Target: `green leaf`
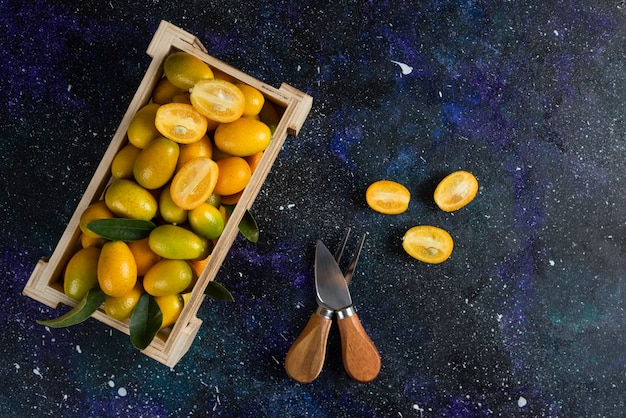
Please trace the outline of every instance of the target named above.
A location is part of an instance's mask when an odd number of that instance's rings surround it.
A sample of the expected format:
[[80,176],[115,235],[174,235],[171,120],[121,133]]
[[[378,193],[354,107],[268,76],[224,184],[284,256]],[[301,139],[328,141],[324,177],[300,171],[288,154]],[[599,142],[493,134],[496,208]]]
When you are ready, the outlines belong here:
[[222,285],[216,282],[211,281],[206,288],[204,293],[208,296],[218,300],[234,302],[234,298],[230,292]]
[[[241,232],[243,236],[251,242],[256,243],[259,237],[259,231],[257,223],[250,211],[247,209],[238,226],[239,231]],[[226,210],[229,215],[233,213],[234,207],[233,205],[224,205]]]
[[67,313],[57,318],[49,320],[37,320],[36,322],[41,325],[47,326],[51,328],[61,328],[75,325],[84,321],[90,317],[100,306],[105,300],[107,296],[100,288],[96,287],[91,289],[90,289],[83,299]]
[[111,241],[136,241],[148,237],[150,233],[156,226],[153,222],[149,221],[125,218],[105,218],[91,221],[87,224],[87,228],[91,231]]
[[161,326],[163,317],[162,313],[154,297],[150,294],[144,293],[140,298],[133,311],[130,322],[130,339],[132,344],[137,348],[141,350],[146,348],[152,341],[154,337],[158,332]]

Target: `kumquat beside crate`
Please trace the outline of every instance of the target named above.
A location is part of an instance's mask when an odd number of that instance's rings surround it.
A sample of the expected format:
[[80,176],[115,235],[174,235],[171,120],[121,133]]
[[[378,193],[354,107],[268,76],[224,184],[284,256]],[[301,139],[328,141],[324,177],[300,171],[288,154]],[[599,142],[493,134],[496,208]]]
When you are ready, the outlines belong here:
[[[51,256],[37,263],[22,293],[54,309],[64,305],[72,308],[55,318],[40,318],[43,325],[73,314],[68,321],[71,325],[91,317],[132,337],[134,332],[150,338],[142,345],[133,344],[146,355],[173,368],[189,349],[202,323],[197,313],[233,242],[245,220],[250,221],[250,209],[287,136],[298,134],[312,106],[312,97],[286,84],[274,88],[211,56],[195,36],[163,20],[146,50],[152,60],[105,154]],[[164,304],[169,292],[173,292],[174,310]],[[245,143],[234,141],[250,132],[255,132]],[[148,325],[145,316],[158,319],[158,324]],[[176,277],[176,281],[166,282],[163,277]],[[159,135],[145,133],[154,127]]]

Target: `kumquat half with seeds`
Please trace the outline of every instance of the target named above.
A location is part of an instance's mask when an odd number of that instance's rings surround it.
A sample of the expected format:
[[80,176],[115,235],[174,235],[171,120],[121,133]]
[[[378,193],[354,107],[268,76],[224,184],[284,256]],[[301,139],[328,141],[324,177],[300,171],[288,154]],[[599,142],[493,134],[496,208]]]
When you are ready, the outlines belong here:
[[[140,349],[146,348],[158,333],[174,325],[228,220],[238,196],[245,190],[266,148],[270,145],[277,115],[260,91],[249,85],[217,78],[221,73],[190,53],[174,52],[165,59],[163,76],[150,95],[151,101],[140,108],[129,122],[126,141],[112,160],[110,170],[111,180],[101,200],[89,205],[81,216],[79,248],[69,260],[64,271],[64,293],[79,302],[71,311],[58,318],[38,322],[50,327],[63,327],[82,322],[98,309],[115,320],[129,322],[131,343]],[[258,237],[258,226],[247,210],[238,228],[247,239],[255,242]],[[208,286],[205,293],[219,300],[233,300],[228,291],[220,286]]]

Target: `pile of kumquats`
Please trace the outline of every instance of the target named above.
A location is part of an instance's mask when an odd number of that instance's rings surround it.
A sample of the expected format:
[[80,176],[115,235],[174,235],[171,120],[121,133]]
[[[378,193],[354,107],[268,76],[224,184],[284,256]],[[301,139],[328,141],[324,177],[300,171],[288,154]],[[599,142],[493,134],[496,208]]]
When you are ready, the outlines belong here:
[[130,320],[131,341],[139,348],[145,348],[159,331],[172,326],[178,318],[194,284],[209,259],[213,246],[222,233],[228,218],[228,207],[237,203],[270,142],[279,117],[276,109],[259,90],[211,68],[202,60],[185,52],[174,52],[164,60],[163,76],[154,88],[150,102],[138,110],[129,124],[126,143],[115,156],[111,165],[111,180],[102,200],[91,204],[80,218],[81,246],[65,266],[63,282],[65,294],[81,303],[60,318],[39,322],[50,327],[62,327],[81,322],[101,306],[107,315],[121,321]]

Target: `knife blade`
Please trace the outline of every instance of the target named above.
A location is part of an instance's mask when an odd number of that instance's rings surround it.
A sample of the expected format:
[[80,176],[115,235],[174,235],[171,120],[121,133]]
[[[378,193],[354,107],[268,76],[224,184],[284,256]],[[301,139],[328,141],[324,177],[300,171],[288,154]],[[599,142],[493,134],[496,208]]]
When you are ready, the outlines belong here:
[[364,329],[352,305],[352,301],[348,287],[343,275],[334,257],[322,242],[318,240],[316,250],[315,280],[316,292],[320,306],[335,311],[337,315],[342,345],[342,355],[344,367],[349,376],[360,382],[368,382],[374,379],[380,372],[381,362],[378,350]]
[[318,304],[329,310],[338,311],[348,307],[352,305],[352,301],[345,278],[338,265],[335,258],[321,240],[318,240],[316,244],[315,280],[316,294]]

